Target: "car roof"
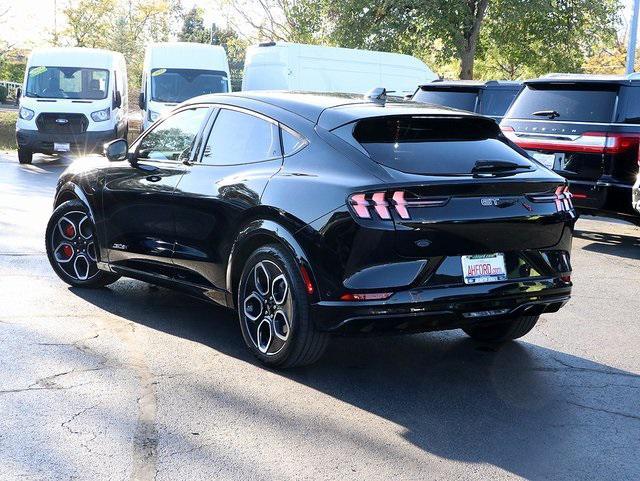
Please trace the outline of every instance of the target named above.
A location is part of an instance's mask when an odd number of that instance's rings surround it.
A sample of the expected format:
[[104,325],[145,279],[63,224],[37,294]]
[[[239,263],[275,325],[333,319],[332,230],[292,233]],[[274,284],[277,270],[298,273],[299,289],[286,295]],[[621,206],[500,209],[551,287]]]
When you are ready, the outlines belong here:
[[640,85],[640,78],[638,78],[637,74],[623,75],[605,75],[583,74],[552,73],[539,78],[526,80],[524,83],[527,85],[544,84],[552,84],[593,83],[629,85]]
[[394,98],[388,98],[386,102],[378,102],[367,99],[361,94],[338,93],[300,92],[270,91],[246,91],[226,94],[211,94],[198,97],[189,100],[184,104],[207,103],[222,103],[241,106],[245,105],[244,101],[249,100],[277,107],[298,115],[328,130],[362,118],[393,115],[414,115],[479,117],[472,113],[437,105],[415,102]]
[[475,88],[480,89],[517,89],[521,87],[522,83],[518,81],[506,80],[491,80],[487,81],[469,80],[435,80],[432,82],[420,85],[419,88],[426,90],[448,89],[454,87],[466,87],[471,89]]

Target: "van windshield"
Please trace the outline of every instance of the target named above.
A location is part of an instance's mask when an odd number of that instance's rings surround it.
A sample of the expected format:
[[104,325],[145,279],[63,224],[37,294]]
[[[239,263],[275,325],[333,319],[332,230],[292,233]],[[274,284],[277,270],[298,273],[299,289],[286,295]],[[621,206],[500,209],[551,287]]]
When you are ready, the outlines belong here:
[[97,100],[106,98],[108,91],[109,72],[105,69],[100,69],[76,67],[34,66],[29,69],[27,79],[25,95],[29,97],[63,99],[80,99]]
[[222,71],[187,69],[160,68],[151,70],[151,98],[153,101],[169,103],[178,103],[197,96],[212,93],[222,93],[228,91],[228,85],[227,74]]

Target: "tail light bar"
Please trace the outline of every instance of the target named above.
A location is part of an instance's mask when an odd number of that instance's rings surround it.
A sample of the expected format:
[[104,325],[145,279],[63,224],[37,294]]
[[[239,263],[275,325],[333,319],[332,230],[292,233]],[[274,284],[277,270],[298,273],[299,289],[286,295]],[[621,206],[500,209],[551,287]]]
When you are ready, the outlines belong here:
[[414,208],[442,206],[448,202],[448,198],[426,198],[412,197],[404,191],[399,190],[391,192],[379,191],[371,193],[359,193],[351,195],[348,202],[357,217],[364,219],[371,219],[374,211],[376,216],[383,220],[390,220],[393,209],[401,219],[411,219],[410,209]]
[[529,195],[530,200],[534,202],[554,202],[556,207],[557,212],[567,212],[573,210],[573,204],[571,199],[573,196],[569,190],[569,186],[563,185],[565,186],[559,186],[553,194]]
[[533,134],[518,134],[511,126],[501,126],[504,135],[523,149],[552,150],[567,152],[574,152],[604,154],[618,154],[632,149],[639,150],[640,146],[640,134],[595,132],[586,132],[579,135],[555,135],[544,136]]

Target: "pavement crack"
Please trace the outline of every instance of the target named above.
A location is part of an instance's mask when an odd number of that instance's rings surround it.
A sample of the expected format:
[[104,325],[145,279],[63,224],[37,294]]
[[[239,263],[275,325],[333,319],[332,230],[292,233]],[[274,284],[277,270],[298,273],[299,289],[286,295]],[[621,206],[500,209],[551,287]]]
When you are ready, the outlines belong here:
[[595,407],[581,404],[570,401],[564,401],[568,404],[585,409],[593,411],[600,412],[632,419],[640,421],[640,416],[630,414],[617,411],[609,410],[602,408]]

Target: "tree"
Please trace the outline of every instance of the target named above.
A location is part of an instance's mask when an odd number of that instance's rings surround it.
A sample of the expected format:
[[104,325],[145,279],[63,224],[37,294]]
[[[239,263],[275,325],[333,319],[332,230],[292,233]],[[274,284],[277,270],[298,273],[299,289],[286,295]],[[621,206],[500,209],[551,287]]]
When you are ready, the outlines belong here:
[[205,27],[204,22],[203,9],[194,6],[183,18],[183,25],[178,37],[179,41],[201,43],[209,43],[211,40],[211,29]]
[[478,61],[482,75],[517,77],[525,74],[562,70],[579,70],[584,60],[596,46],[612,36],[620,7],[620,0],[345,0],[338,2],[327,0],[228,0],[244,21],[255,29],[259,37],[398,52],[412,54],[438,65],[442,71],[449,71],[457,65],[459,78],[474,78],[474,67]]
[[74,5],[70,4],[63,10],[64,14],[67,18],[67,25],[61,35],[71,38],[73,45],[80,47],[103,47],[109,37],[113,25],[112,23],[113,13],[116,8],[116,0],[80,0]]

